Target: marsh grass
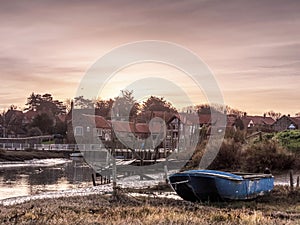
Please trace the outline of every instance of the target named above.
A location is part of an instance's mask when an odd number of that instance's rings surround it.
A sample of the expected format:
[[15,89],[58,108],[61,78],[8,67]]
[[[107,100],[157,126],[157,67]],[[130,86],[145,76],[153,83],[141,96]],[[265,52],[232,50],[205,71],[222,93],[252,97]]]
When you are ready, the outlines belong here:
[[276,187],[274,191],[271,195],[260,198],[254,201],[243,201],[207,203],[193,203],[181,200],[163,198],[147,197],[130,197],[124,192],[119,192],[117,200],[112,200],[111,195],[93,195],[82,197],[74,197],[54,199],[37,200],[13,206],[0,206],[0,224],[57,224],[61,225],[66,224],[84,224],[88,225],[105,224],[163,224],[297,224],[299,220],[297,216],[300,214],[300,208],[297,206],[300,199],[300,194],[299,189],[292,193],[285,187]]

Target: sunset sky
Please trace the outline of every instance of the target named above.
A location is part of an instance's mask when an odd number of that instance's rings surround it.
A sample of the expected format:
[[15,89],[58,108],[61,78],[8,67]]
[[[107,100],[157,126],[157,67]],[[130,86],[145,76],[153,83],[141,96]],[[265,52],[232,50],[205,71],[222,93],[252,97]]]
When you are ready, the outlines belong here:
[[[88,0],[84,1],[48,0],[7,1],[1,0],[0,5],[0,110],[7,108],[12,104],[24,107],[27,98],[31,92],[40,93],[50,93],[57,99],[73,98],[80,82],[88,69],[102,56],[112,49],[130,42],[146,40],[160,40],[175,43],[189,49],[199,56],[211,69],[224,96],[225,104],[249,113],[261,115],[270,110],[293,115],[300,111],[299,97],[300,75],[300,0],[194,0],[184,1],[174,0],[146,1],[136,0],[104,1]],[[175,71],[158,66],[151,67],[147,65],[129,68],[109,83],[109,89],[120,90],[126,81],[126,73],[167,77],[175,73],[180,87],[185,81],[184,75]],[[177,94],[168,89],[168,99]],[[199,96],[199,103],[205,101]],[[113,97],[108,94],[102,98]],[[202,94],[194,92],[194,96]]]

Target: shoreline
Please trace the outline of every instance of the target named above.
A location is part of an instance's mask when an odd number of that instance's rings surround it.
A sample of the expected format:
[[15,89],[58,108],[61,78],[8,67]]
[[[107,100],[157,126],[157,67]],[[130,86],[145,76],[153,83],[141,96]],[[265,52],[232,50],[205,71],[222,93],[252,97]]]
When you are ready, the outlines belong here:
[[26,150],[6,150],[0,149],[0,162],[19,162],[36,159],[41,159],[60,158],[69,158],[69,156],[70,152],[59,151],[51,150],[34,150],[30,149]]

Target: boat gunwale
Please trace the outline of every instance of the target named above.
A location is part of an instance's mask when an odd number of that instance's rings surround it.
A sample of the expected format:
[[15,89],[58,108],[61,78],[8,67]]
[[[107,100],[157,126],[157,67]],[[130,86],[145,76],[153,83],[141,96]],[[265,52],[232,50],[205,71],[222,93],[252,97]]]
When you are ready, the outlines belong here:
[[172,175],[172,176],[185,175],[191,177],[195,177],[199,176],[204,175],[208,177],[216,177],[225,179],[235,181],[241,181],[245,180],[240,176],[236,177],[234,177],[227,175],[214,173],[204,172],[199,172],[189,173],[183,172],[185,173],[177,173]]
[[[205,176],[221,178],[233,181],[242,181],[254,179],[270,178],[274,178],[275,177],[271,174],[257,174],[251,173],[233,172],[234,173],[225,172],[228,174],[224,174],[216,173],[213,171],[203,170],[205,171],[199,170],[200,171],[195,170],[191,170],[194,172],[189,171],[185,171],[180,173],[173,174],[172,176],[177,175],[181,175],[194,176],[198,176],[205,175]],[[230,175],[234,175],[235,176],[230,176]]]

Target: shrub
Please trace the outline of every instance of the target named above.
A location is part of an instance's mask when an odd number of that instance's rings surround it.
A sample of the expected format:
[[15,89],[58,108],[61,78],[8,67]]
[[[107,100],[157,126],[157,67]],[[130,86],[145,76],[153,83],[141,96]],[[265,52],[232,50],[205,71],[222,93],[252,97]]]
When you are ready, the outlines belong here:
[[197,145],[195,150],[191,158],[187,163],[182,170],[194,169],[198,169],[199,165],[200,162],[205,150],[205,147],[207,143],[207,141],[203,141]]
[[292,168],[294,164],[295,159],[293,155],[287,152],[287,150],[280,146],[276,141],[272,140],[264,140],[264,141],[257,143],[251,145],[246,147],[244,153],[243,151],[242,157],[244,160],[242,167],[245,171],[252,172],[263,172],[266,167],[272,170],[284,170]]
[[232,138],[233,139],[225,139],[222,144],[217,156],[208,168],[210,169],[221,170],[236,170],[240,168],[241,158],[241,151],[242,147],[241,143],[237,142]]
[[244,143],[245,141],[245,136],[246,132],[239,129],[236,130],[232,129],[226,129],[225,135],[225,139],[232,139],[236,142]]
[[[272,139],[273,134],[263,136],[262,140],[256,139],[248,143],[244,143],[243,133],[239,131],[237,133],[231,132],[227,133],[226,136],[214,161],[209,165],[208,169],[223,170],[229,171],[236,170],[241,170],[247,172],[263,172],[267,166],[270,170],[285,170],[293,168],[300,168],[300,163],[297,162],[295,155],[290,152],[276,141],[277,140]],[[204,141],[198,145],[192,157],[183,170],[192,169],[197,169],[202,158],[208,141]]]
[[41,136],[42,135],[42,131],[37,127],[33,127],[28,131],[28,135],[31,136]]
[[275,137],[281,145],[287,148],[287,149],[296,153],[300,153],[300,130],[286,130],[288,131],[279,132]]

